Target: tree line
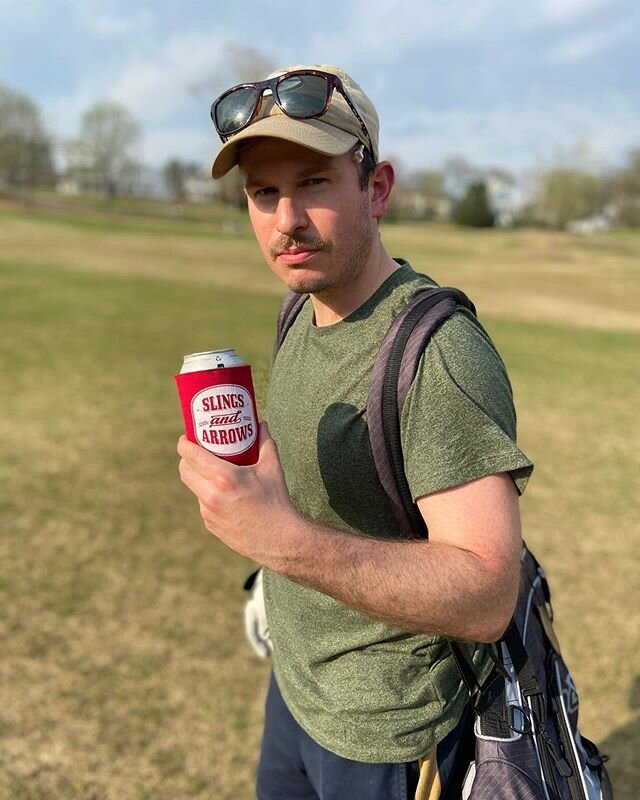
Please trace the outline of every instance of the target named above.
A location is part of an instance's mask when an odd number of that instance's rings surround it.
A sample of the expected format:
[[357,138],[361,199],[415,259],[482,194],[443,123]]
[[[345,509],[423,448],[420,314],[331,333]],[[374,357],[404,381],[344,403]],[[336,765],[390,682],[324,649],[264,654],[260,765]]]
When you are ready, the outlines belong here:
[[[574,157],[537,170],[528,177],[527,186],[503,168],[480,168],[459,155],[447,158],[439,169],[406,171],[396,160],[398,179],[389,214],[389,219],[452,220],[462,225],[478,227],[533,225],[560,229],[585,227],[640,226],[640,151],[640,147],[630,151],[622,165],[605,171],[593,169]],[[98,103],[81,114],[77,136],[60,144],[65,166],[57,170],[54,156],[55,144],[35,103],[26,96],[0,84],[0,191],[26,187],[51,186],[72,182],[77,191],[102,193],[106,195],[144,194],[143,167],[137,155],[142,129],[130,112],[120,104],[110,102]],[[207,186],[206,172],[200,164],[173,158],[167,161],[162,171],[165,193],[169,199],[185,201],[194,195],[189,185],[195,181]],[[215,186],[218,201],[237,206],[244,205],[244,192],[236,169]],[[204,195],[210,195],[215,188],[211,183]]]

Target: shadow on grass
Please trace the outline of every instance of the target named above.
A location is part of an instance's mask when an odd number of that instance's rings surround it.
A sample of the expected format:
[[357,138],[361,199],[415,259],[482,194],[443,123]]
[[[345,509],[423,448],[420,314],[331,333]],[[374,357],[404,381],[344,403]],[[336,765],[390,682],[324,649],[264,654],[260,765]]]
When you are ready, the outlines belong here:
[[640,748],[640,675],[637,675],[633,684],[629,701],[629,707],[634,714],[633,720],[612,731],[608,737],[599,743],[599,749],[608,755],[610,759],[606,766],[612,782],[615,800],[636,800],[640,787],[640,760],[637,755]]

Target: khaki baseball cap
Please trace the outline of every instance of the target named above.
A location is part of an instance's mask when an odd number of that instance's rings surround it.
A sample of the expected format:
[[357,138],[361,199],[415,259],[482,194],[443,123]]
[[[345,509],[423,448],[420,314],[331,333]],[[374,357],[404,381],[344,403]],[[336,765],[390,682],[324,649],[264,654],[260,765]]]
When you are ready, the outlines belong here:
[[[369,143],[360,123],[340,92],[335,88],[326,113],[322,117],[303,120],[295,119],[285,115],[270,97],[264,95],[260,112],[252,123],[224,143],[216,155],[212,168],[212,177],[217,179],[222,177],[237,164],[243,143],[257,137],[279,138],[329,156],[339,156],[345,154],[360,141],[369,147]],[[345,89],[367,128],[374,149],[373,156],[377,163],[379,157],[378,148],[379,120],[374,105],[361,88],[343,69],[333,65],[299,65],[278,70],[267,77],[269,78],[294,70],[319,70],[336,75],[341,79]]]

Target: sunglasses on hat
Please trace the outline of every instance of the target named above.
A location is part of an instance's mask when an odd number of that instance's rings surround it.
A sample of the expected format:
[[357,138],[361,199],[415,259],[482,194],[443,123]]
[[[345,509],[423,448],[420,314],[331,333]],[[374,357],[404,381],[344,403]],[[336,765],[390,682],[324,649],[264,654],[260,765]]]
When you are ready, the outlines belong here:
[[302,120],[322,117],[326,113],[335,89],[342,95],[359,123],[368,143],[370,152],[374,152],[372,141],[366,125],[351,99],[341,79],[334,74],[315,70],[296,70],[254,83],[245,83],[232,87],[217,98],[211,106],[211,117],[223,143],[250,125],[260,111],[264,94],[269,93],[282,112],[289,117]]

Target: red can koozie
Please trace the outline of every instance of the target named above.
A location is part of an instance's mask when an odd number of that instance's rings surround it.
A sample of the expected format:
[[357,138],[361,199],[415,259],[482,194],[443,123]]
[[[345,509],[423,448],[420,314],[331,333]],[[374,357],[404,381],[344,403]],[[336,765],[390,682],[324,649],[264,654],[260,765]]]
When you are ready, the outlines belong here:
[[[250,366],[242,363],[232,350],[193,354],[186,357],[182,372],[175,377],[184,419],[187,438],[218,456],[237,465],[250,465],[257,462],[259,446],[257,412]],[[200,365],[208,368],[197,369]]]

